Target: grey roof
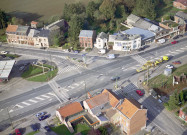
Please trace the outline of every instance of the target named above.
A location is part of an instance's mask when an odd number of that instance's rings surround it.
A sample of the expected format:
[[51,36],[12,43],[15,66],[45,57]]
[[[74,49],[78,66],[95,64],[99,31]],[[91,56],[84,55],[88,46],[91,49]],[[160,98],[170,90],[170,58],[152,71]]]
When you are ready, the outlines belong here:
[[20,32],[25,33],[28,31],[29,27],[30,26],[21,26],[19,25],[17,30],[16,31],[16,32]]
[[43,29],[42,31],[41,29],[39,36],[42,37],[49,37],[50,31],[45,29]]
[[100,39],[108,38],[108,35],[106,33],[102,32],[98,34],[97,38],[102,38]]
[[134,26],[139,28],[146,29],[150,28],[152,24],[152,23],[149,22],[144,20],[145,19],[140,19],[135,23],[133,24]]
[[128,19],[135,23],[136,22],[141,18],[133,14],[131,14],[126,18]]
[[46,26],[47,29],[52,30],[57,29],[64,26],[65,25],[65,21],[66,20],[62,19],[60,20],[59,20],[55,22],[52,22],[54,23],[47,25],[49,26]]
[[94,31],[92,30],[81,30],[80,35],[79,33],[79,37],[87,37],[91,38],[93,35]]
[[187,20],[187,14],[181,11],[180,11],[176,13],[176,17],[177,16],[185,20],[186,22]]
[[12,69],[15,62],[15,60],[9,60],[7,61],[0,61],[0,78],[3,79],[8,79],[8,77]]
[[122,33],[131,34],[137,34],[141,36],[142,40],[146,40],[147,39],[155,36],[156,35],[152,32],[148,30],[146,30],[139,28],[136,27],[129,29],[122,32]]
[[137,38],[141,36],[135,33],[136,34],[128,34],[124,32],[120,32],[118,33],[114,33],[112,37],[110,34],[109,39],[109,41],[113,42],[112,41],[112,40],[116,40],[120,41],[127,40],[132,40]]
[[28,37],[37,37],[35,36],[39,35],[40,31],[39,31],[35,29],[30,29],[30,31],[28,35]]
[[107,103],[104,103],[91,109],[92,113],[97,116],[101,115],[101,112],[103,112],[108,109],[112,107],[109,102],[105,102]]

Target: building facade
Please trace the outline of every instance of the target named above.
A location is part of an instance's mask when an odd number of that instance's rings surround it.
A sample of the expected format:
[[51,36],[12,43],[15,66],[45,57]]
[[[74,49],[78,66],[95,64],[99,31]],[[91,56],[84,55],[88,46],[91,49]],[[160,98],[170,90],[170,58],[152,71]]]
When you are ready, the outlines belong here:
[[108,48],[107,45],[108,39],[108,35],[106,33],[102,32],[100,33],[99,33],[96,39],[96,44],[95,42],[94,47],[98,48],[99,49]]
[[87,48],[93,48],[96,37],[96,32],[92,30],[81,30],[80,34],[79,35],[79,39],[80,47]]
[[181,25],[184,25],[185,29],[184,27],[184,31],[187,31],[187,14],[181,11],[180,11],[176,13],[174,17],[174,21],[177,23]]
[[185,0],[176,0],[173,2],[173,6],[179,9],[181,9],[186,10],[187,8],[187,1]]
[[109,35],[109,41],[110,43],[113,42],[113,50],[120,51],[129,51],[133,50],[138,49],[141,47],[141,36],[139,35],[135,35],[137,34],[131,35],[122,33],[118,33],[114,35]]

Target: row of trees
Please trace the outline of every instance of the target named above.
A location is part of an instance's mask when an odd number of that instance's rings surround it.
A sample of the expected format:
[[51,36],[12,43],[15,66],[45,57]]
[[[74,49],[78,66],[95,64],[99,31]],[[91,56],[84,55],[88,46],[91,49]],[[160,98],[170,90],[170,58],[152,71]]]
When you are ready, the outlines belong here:
[[3,29],[7,27],[8,20],[7,17],[6,13],[0,9],[0,29]]
[[177,107],[180,107],[186,103],[187,101],[187,90],[184,91],[183,89],[179,94],[177,91],[178,90],[174,91],[174,92],[170,97],[168,102],[163,105],[167,108],[169,109],[167,110],[174,110],[179,108]]

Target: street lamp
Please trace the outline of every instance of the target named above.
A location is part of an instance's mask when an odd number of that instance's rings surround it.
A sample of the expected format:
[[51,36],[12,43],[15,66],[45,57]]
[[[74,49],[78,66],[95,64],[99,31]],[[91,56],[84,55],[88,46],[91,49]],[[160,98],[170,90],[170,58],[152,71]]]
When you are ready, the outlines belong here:
[[8,114],[9,120],[10,120],[12,129],[14,129],[12,120],[10,114],[8,107],[6,109]]

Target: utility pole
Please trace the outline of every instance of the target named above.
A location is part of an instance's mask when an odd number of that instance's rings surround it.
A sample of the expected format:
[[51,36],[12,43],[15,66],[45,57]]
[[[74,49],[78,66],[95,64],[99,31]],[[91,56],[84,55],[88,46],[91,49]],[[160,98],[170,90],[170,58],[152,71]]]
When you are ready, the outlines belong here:
[[147,72],[147,87],[148,85],[149,81],[148,83],[149,77],[149,67],[148,65]]
[[8,116],[10,120],[12,129],[14,129],[11,117],[10,118],[10,114],[7,106],[7,110]]

